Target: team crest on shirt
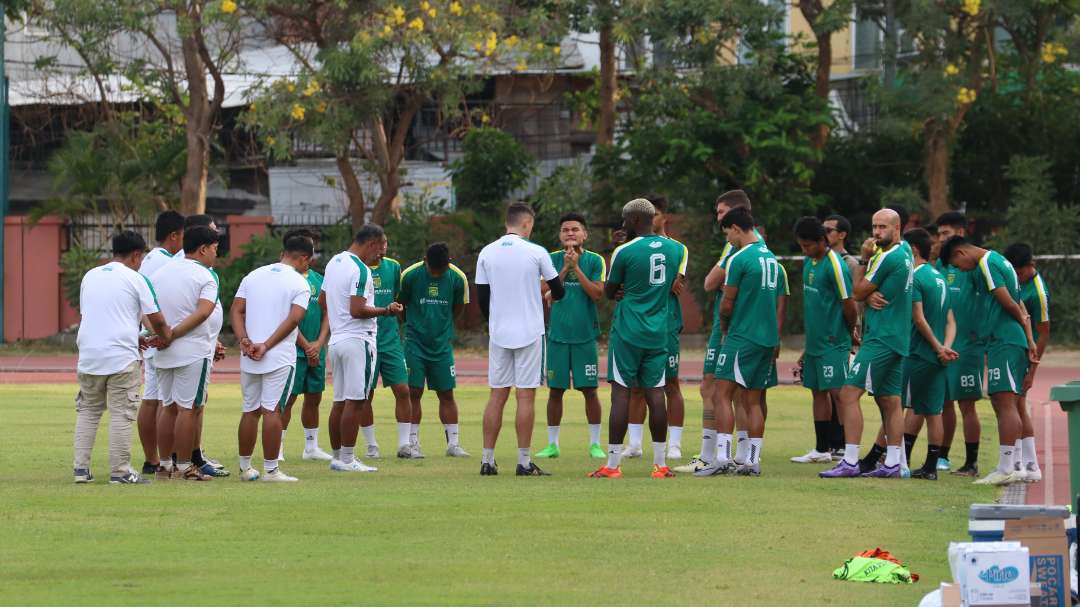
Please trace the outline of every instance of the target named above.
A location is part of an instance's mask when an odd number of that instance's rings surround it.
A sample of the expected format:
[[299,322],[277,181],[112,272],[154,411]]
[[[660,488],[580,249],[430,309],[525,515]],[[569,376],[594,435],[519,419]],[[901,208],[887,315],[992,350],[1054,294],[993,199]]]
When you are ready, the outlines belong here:
[[955,282],[955,274],[950,272],[946,274],[946,278],[948,283],[951,285]]
[[378,289],[382,287],[381,275],[375,274],[373,277],[373,284],[376,289]]
[[431,283],[428,287],[428,297],[439,297],[439,288],[438,284]]

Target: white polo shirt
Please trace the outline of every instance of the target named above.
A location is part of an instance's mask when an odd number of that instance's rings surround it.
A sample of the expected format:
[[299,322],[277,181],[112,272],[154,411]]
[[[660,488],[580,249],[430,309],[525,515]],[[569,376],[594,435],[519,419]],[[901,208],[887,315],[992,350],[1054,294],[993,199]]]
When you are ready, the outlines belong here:
[[363,296],[369,306],[374,306],[374,288],[370,270],[357,256],[348,251],[343,251],[332,258],[326,266],[321,290],[326,293],[326,303],[330,334],[328,346],[352,338],[361,338],[374,343],[377,335],[377,318],[362,319],[352,318],[350,311],[350,297],[355,296]]
[[[293,305],[298,305],[306,310],[310,299],[310,288],[305,278],[292,267],[283,263],[275,263],[252,270],[241,282],[235,296],[245,300],[245,327],[249,338],[255,343],[262,343],[272,335],[287,317]],[[267,373],[296,364],[296,339],[298,329],[294,328],[283,340],[267,351],[261,360],[256,361],[246,356],[241,356],[241,370],[248,373],[261,374]]]
[[[175,254],[171,254],[162,247],[158,246],[145,255],[138,272],[148,279],[158,270],[165,265],[174,261],[184,258],[184,252],[182,248]],[[154,348],[149,348],[143,352],[143,358],[153,358],[157,350]]]
[[491,343],[506,349],[516,349],[533,344],[545,332],[542,299],[539,280],[548,281],[558,276],[549,254],[545,249],[514,234],[508,234],[483,248],[479,256],[475,280],[477,285],[487,284],[490,288],[489,330]]
[[215,302],[215,309],[210,317],[181,338],[172,342],[168,348],[158,351],[155,357],[155,366],[159,368],[175,368],[187,365],[213,356],[218,334],[222,325],[223,313],[218,301],[219,289],[217,276],[211,269],[192,259],[184,259],[165,265],[153,274],[150,280],[153,285],[167,323],[174,328],[187,317],[194,313],[200,300]]
[[81,321],[77,336],[78,352],[78,372],[95,375],[111,375],[121,371],[139,359],[138,339],[142,316],[160,311],[149,280],[119,262],[115,261],[89,270],[83,277],[80,288],[80,303]]

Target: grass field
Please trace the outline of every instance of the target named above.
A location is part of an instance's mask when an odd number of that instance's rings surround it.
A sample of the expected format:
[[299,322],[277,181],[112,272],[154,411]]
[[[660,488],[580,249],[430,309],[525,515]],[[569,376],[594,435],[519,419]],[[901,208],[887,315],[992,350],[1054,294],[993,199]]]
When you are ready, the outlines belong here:
[[[480,418],[487,390],[473,386],[459,390],[463,444],[475,457],[464,461],[441,457],[442,430],[430,405],[421,437],[428,459],[420,461],[381,460],[376,475],[332,474],[324,464],[300,461],[302,431],[290,432],[285,470],[302,479],[295,485],[242,483],[234,477],[206,483],[161,483],[137,487],[109,486],[104,423],[94,455],[95,484],[75,486],[70,475],[74,385],[0,386],[0,438],[3,481],[0,485],[0,604],[350,604],[495,605],[616,603],[674,605],[732,602],[745,605],[912,605],[949,575],[945,557],[947,541],[965,538],[967,505],[994,500],[995,491],[948,475],[941,481],[824,481],[814,478],[820,467],[789,464],[787,458],[813,444],[804,390],[785,387],[772,392],[761,478],[648,479],[650,457],[625,463],[623,481],[586,479],[584,474],[599,464],[584,457],[585,428],[579,397],[568,397],[562,458],[543,465],[555,475],[549,478],[515,478],[512,413],[508,412],[498,452],[503,474],[494,478],[479,477]],[[923,582],[906,586],[874,586],[831,580],[831,572],[855,552],[879,546],[892,551],[923,576]],[[235,468],[235,430],[239,415],[239,386],[212,386],[204,439],[208,452]],[[376,403],[379,440],[385,454],[396,445],[389,393],[381,390]],[[692,456],[700,442],[700,397],[689,391],[684,453]],[[983,467],[991,465],[993,416],[984,418]],[[533,449],[543,447],[545,421],[539,414]],[[919,441],[914,461],[922,463],[926,443]],[[866,400],[868,420],[878,418]],[[962,459],[960,439],[953,451]]]

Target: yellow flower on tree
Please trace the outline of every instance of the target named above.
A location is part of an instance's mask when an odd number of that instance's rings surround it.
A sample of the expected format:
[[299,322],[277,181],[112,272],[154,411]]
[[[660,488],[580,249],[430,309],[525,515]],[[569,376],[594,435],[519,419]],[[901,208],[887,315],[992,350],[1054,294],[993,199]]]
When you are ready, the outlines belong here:
[[294,104],[291,110],[291,117],[296,120],[300,121],[304,120],[305,116],[305,108],[298,104]]
[[944,72],[946,76],[954,76],[958,74],[960,70],[955,64],[949,63],[946,67]]
[[498,37],[496,32],[492,31],[488,33],[485,43],[484,52],[485,56],[491,56],[495,51],[497,47],[498,41]]
[[399,6],[396,6],[391,9],[391,13],[387,20],[393,25],[400,25],[406,22],[405,16],[405,12],[403,8]]
[[237,3],[233,0],[223,0],[221,7],[222,12],[226,14],[232,14],[236,11],[238,7]]
[[392,28],[389,24],[385,24],[383,30],[383,34],[388,35],[389,35],[393,32]]
[[433,7],[429,9],[428,9],[427,13],[431,18],[435,18],[437,15],[437,9]]
[[519,43],[520,39],[515,35],[509,35],[504,41],[505,45],[510,48],[515,47]]
[[514,71],[520,72],[525,71],[527,68],[527,64],[522,60],[520,60],[514,67]]
[[303,92],[304,97],[310,97],[317,93],[321,90],[320,86],[316,80],[311,80]]
[[421,18],[417,17],[410,21],[408,25],[409,28],[414,30],[420,32],[424,30],[424,22]]
[[295,92],[296,88],[294,84],[290,82],[286,84],[286,88],[288,92],[293,93],[291,92]]
[[275,138],[271,136],[267,136],[265,140],[265,141],[268,146],[272,146],[276,144],[276,140]]
[[427,11],[430,7],[430,3],[426,1],[428,0],[424,0],[420,5],[421,10]]
[[460,16],[463,12],[463,8],[460,2],[455,1],[450,4],[449,9],[452,14],[456,16]]
[[976,99],[976,91],[962,86],[957,93],[956,100],[960,105],[966,105],[974,103]]
[[975,16],[979,13],[980,9],[981,0],[963,0],[962,10],[966,13],[971,16]]
[[320,101],[316,108],[317,112],[320,113],[325,113],[326,109],[327,109],[327,105],[325,101]]

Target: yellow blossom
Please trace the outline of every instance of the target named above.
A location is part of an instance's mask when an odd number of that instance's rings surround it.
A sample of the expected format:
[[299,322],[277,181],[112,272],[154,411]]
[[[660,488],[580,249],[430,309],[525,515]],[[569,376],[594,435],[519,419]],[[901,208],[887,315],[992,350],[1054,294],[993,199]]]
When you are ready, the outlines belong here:
[[305,116],[305,108],[298,104],[294,104],[291,110],[291,115],[293,119],[300,121],[304,120]]
[[484,50],[485,56],[489,56],[493,54],[497,47],[498,41],[498,37],[496,32],[492,31],[488,33],[485,43]]
[[391,9],[391,12],[387,19],[391,25],[400,25],[406,22],[405,16],[405,12],[403,8],[398,6],[396,6]]
[[320,86],[316,80],[311,80],[303,92],[304,97],[310,97],[317,93],[321,90]]
[[559,46],[557,46],[553,48],[553,51],[555,55],[560,55],[561,53],[561,47]]
[[957,104],[966,105],[974,103],[976,99],[976,91],[965,87],[961,87],[958,92],[956,98]]
[[253,102],[249,104],[249,111],[255,111],[256,109],[256,104],[257,103]]
[[516,46],[520,42],[519,38],[515,35],[511,35],[506,38],[504,42],[507,47],[512,48]]
[[428,15],[432,18],[435,18],[437,15],[437,9],[433,7],[427,11]]
[[325,113],[326,109],[327,109],[327,105],[325,101],[320,101],[316,109],[318,113]]
[[481,115],[481,122],[484,124],[488,124],[491,120],[490,116],[485,113]]
[[292,83],[287,83],[286,86],[287,91],[291,93],[295,92],[296,86]]
[[1053,63],[1056,61],[1056,57],[1051,50],[1045,47],[1044,46],[1041,57],[1043,62],[1048,63]]
[[459,2],[455,1],[450,4],[449,9],[452,14],[456,16],[462,15],[463,11],[462,5]]
[[393,30],[389,24],[385,25],[384,24],[383,33],[383,34],[387,35],[391,34]]
[[538,51],[542,51],[546,48],[543,42],[537,42],[535,45],[535,49]]
[[971,16],[976,16],[979,12],[980,8],[981,0],[963,0],[962,10],[966,13]]
[[223,0],[221,7],[222,12],[226,14],[232,14],[236,11],[238,7],[237,3],[233,0]]
[[265,141],[268,146],[272,146],[276,143],[276,139],[275,138],[271,136],[267,136],[265,140]]
[[948,64],[946,67],[944,72],[946,76],[953,76],[958,74],[960,70],[956,65],[952,64]]
[[428,0],[424,0],[420,5],[421,10],[427,11],[430,7],[430,3],[426,1]]
[[522,60],[521,60],[514,66],[514,70],[520,72],[521,72],[527,69],[527,64]]
[[424,27],[424,22],[421,18],[417,17],[410,21],[408,25],[409,28],[419,32],[419,31],[423,31]]

